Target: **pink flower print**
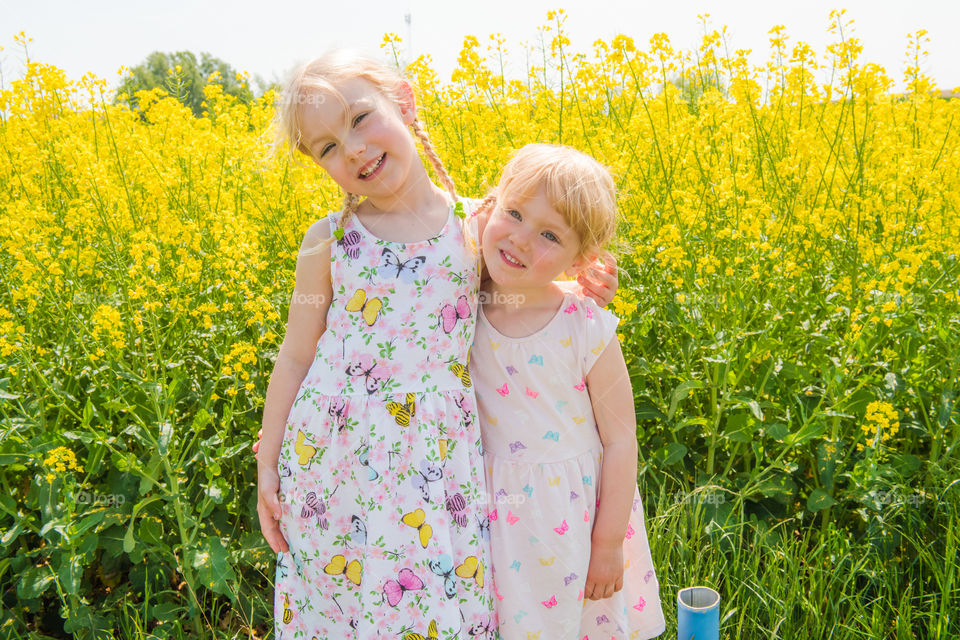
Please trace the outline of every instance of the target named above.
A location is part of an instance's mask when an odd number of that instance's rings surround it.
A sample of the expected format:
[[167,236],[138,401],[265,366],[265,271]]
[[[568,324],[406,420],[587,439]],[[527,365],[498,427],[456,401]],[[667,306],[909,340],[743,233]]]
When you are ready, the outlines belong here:
[[378,469],[384,466],[388,460],[388,454],[384,447],[379,446],[377,447],[373,447],[371,452],[370,459]]
[[351,516],[348,514],[344,514],[333,519],[333,526],[334,530],[345,531],[349,530],[351,527]]
[[382,283],[371,286],[367,294],[368,298],[372,295],[372,296],[377,297],[388,296],[393,293],[392,287],[387,283]]
[[430,298],[434,296],[434,286],[432,282],[427,284],[421,289],[420,294],[421,298]]
[[383,482],[381,482],[376,484],[376,487],[372,493],[371,496],[372,501],[376,504],[384,504],[387,500],[387,492]]
[[[412,449],[419,439],[419,434],[411,427],[404,431],[402,438],[404,444],[407,448]],[[405,463],[404,464],[409,468],[409,464]]]

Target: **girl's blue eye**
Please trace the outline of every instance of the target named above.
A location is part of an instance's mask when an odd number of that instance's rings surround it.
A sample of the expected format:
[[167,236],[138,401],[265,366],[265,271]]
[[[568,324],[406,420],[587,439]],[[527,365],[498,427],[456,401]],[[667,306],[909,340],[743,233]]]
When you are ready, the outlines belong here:
[[507,214],[512,217],[518,220],[519,220],[523,219],[519,212],[513,209],[509,209],[511,210],[507,210]]
[[353,121],[353,125],[355,126],[359,125],[359,124],[367,114],[368,113],[361,113],[355,117]]
[[544,238],[546,238],[552,242],[554,242],[559,243],[559,239],[554,233],[547,231],[542,234]]

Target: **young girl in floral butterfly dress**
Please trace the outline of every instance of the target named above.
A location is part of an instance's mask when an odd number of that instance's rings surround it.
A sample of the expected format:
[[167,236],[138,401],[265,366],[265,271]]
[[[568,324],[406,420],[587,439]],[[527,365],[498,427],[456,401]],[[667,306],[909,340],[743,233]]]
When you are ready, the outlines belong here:
[[[355,55],[338,52],[302,66],[287,85],[277,116],[278,144],[303,153],[325,170],[347,193],[343,210],[313,224],[305,235],[299,256],[287,330],[268,386],[258,461],[258,513],[265,538],[278,555],[275,588],[275,630],[277,639],[405,637],[496,637],[496,621],[488,568],[487,509],[480,437],[472,382],[466,365],[475,327],[479,280],[476,224],[471,232],[461,221],[464,207],[418,122],[412,89],[395,71]],[[446,190],[431,183],[407,126],[419,138]]]
[[552,281],[562,272],[578,272],[614,232],[616,212],[614,186],[608,172],[590,157],[567,147],[528,144],[506,166],[496,192],[483,203],[494,210],[482,234],[482,253],[491,281],[483,291],[470,367],[476,385],[491,501],[490,530],[500,632],[505,640],[549,639],[594,640],[649,638],[664,632],[664,623],[636,480],[637,444],[632,388],[616,333],[618,318],[589,300],[569,295]]

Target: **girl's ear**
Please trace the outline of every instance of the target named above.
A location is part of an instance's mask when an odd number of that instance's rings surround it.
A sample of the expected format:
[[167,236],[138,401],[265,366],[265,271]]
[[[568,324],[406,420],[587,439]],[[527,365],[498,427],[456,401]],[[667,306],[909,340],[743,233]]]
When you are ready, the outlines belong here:
[[417,114],[416,102],[414,92],[412,86],[405,80],[401,80],[398,90],[398,104],[404,124],[410,125],[416,120]]

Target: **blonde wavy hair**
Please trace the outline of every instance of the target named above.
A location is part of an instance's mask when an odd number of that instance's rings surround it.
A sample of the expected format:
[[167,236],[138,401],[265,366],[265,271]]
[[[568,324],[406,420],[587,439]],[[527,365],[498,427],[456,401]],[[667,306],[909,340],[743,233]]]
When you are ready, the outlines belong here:
[[560,145],[535,143],[526,145],[514,153],[503,169],[497,187],[480,204],[477,211],[487,211],[510,198],[521,200],[534,196],[541,187],[549,203],[578,235],[580,242],[578,257],[600,250],[614,237],[617,223],[616,187],[610,172],[592,157],[571,147]]
[[[272,125],[273,139],[270,148],[270,156],[275,157],[286,155],[296,160],[298,152],[312,158],[310,151],[302,144],[301,107],[319,94],[331,95],[347,109],[348,105],[336,85],[360,77],[371,84],[393,103],[398,103],[401,97],[401,87],[405,81],[399,71],[362,54],[347,50],[334,50],[296,68],[287,81],[278,102]],[[456,202],[457,196],[454,184],[438,156],[428,135],[416,118],[411,125],[412,133],[420,140],[425,154],[433,167],[440,182]],[[355,212],[360,202],[360,197],[356,194],[346,192],[344,198],[340,223],[341,228]],[[336,239],[333,237],[301,253],[308,254],[320,252],[330,246]]]

